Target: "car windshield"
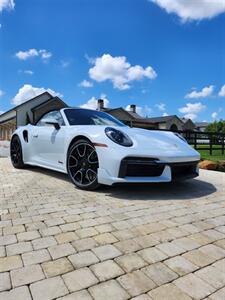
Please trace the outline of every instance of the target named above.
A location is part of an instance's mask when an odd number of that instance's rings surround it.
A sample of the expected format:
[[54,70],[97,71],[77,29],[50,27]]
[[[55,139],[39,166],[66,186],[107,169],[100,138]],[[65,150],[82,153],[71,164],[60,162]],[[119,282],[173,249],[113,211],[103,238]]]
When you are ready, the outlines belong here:
[[120,126],[125,126],[124,124],[112,116],[106,113],[98,111],[86,109],[65,109],[64,112],[70,125],[99,125]]

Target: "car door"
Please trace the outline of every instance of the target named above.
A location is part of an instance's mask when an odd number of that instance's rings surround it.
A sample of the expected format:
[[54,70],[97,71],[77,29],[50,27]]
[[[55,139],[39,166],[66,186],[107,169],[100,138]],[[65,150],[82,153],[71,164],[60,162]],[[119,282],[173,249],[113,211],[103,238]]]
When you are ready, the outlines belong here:
[[[65,164],[64,159],[65,132],[65,126],[63,118],[60,111],[51,111],[43,116],[39,121],[33,128],[32,133],[32,140],[34,159],[37,163],[49,167],[57,169],[63,169]],[[49,125],[49,121],[56,122],[60,125],[60,129],[56,129],[54,125],[50,124]]]

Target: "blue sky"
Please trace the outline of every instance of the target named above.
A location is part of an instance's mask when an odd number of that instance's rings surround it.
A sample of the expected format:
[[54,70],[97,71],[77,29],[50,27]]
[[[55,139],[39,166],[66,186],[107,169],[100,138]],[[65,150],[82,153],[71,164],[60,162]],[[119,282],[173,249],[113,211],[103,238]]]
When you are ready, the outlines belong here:
[[5,111],[18,104],[47,89],[59,93],[66,102],[72,106],[94,107],[97,98],[106,98],[105,104],[111,107],[122,106],[126,108],[129,104],[136,104],[141,115],[156,116],[171,114],[189,117],[199,121],[225,118],[225,0],[215,0],[214,4],[208,5],[206,0],[186,1],[180,0],[70,0],[0,0],[0,111]]

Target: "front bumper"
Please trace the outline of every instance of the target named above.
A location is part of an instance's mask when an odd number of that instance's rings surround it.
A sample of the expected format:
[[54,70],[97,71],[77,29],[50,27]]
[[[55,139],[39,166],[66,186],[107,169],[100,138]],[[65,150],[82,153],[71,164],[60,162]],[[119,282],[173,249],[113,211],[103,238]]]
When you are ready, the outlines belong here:
[[198,164],[198,160],[193,161],[175,162],[167,162],[152,158],[136,157],[126,157],[121,160],[119,168],[117,177],[111,176],[110,175],[107,170],[99,168],[98,173],[98,179],[99,183],[110,185],[117,183],[140,183],[169,182],[179,180],[184,180],[194,178],[199,175]]

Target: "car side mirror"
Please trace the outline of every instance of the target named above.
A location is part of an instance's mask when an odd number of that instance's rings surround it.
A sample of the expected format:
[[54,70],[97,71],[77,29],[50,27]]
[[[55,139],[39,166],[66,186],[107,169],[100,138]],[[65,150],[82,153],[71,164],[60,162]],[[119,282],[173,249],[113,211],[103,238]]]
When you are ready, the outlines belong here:
[[51,125],[53,125],[57,131],[58,130],[60,129],[60,124],[58,122],[51,119],[48,119],[44,120],[44,123]]

